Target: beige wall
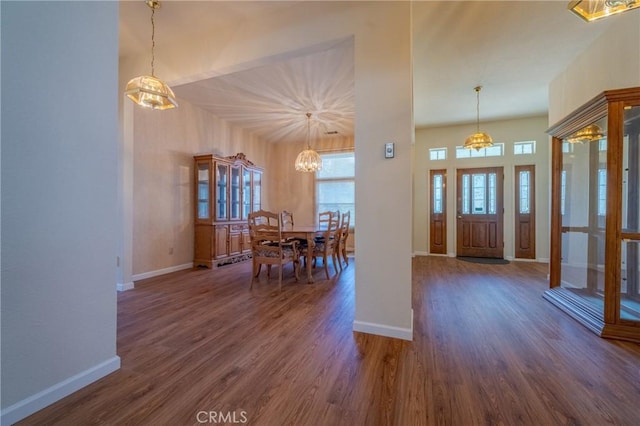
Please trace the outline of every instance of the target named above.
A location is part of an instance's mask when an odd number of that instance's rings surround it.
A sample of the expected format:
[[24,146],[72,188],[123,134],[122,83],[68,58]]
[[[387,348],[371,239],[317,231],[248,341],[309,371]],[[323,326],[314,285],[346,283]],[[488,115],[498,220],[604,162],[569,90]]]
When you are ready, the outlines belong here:
[[[538,260],[547,261],[549,256],[549,191],[550,138],[545,133],[548,121],[546,116],[528,118],[481,123],[481,130],[490,134],[495,142],[505,144],[505,155],[501,157],[455,159],[455,147],[462,144],[468,135],[476,131],[473,124],[421,129],[416,130],[415,154],[413,248],[415,254],[427,254],[429,250],[429,202],[430,196],[428,182],[430,169],[447,169],[447,251],[450,256],[455,256],[456,168],[504,166],[504,252],[505,258],[514,258],[514,165],[536,165],[536,256]],[[513,155],[513,142],[536,140],[536,155]],[[429,161],[429,148],[447,147],[447,159],[443,161]]]
[[612,24],[606,32],[577,56],[567,69],[555,78],[549,86],[549,124],[553,125],[577,108],[605,90],[617,89],[640,86],[640,13],[636,11],[632,11],[607,18]]
[[[315,211],[315,186],[314,173],[302,173],[295,170],[294,163],[297,156],[306,146],[306,141],[293,144],[281,144],[275,143],[270,146],[269,153],[269,168],[271,177],[267,183],[270,195],[270,208],[276,211],[286,210],[294,213],[295,222],[299,224],[312,224],[316,222]],[[329,137],[310,142],[312,146],[317,152],[354,150],[354,137]]]
[[[190,264],[193,260],[193,155],[207,153],[229,156],[243,151],[248,159],[257,165],[265,168],[264,180],[271,181],[270,167],[266,167],[268,146],[248,133],[181,99],[179,108],[160,112],[141,108],[134,108],[133,219],[133,274],[142,274]],[[266,208],[269,200],[269,187],[263,190]]]

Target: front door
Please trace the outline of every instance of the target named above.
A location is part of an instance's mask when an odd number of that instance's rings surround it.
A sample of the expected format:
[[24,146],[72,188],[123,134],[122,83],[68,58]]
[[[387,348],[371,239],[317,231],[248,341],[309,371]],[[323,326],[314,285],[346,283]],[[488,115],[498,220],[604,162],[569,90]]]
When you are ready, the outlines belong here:
[[503,258],[503,167],[498,167],[487,168],[457,169],[457,227],[457,256],[496,258]]

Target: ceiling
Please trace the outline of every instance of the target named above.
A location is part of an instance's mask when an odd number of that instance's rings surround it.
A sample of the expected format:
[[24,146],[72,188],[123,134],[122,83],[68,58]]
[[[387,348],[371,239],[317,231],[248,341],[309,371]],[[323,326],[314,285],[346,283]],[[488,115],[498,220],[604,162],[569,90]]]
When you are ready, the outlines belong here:
[[[480,121],[540,115],[547,113],[549,83],[585,48],[609,26],[615,17],[598,22],[586,23],[567,10],[565,1],[418,1],[413,4],[414,121],[417,128],[476,122],[476,86],[483,86],[480,96]],[[313,112],[312,124],[317,136],[335,132],[344,136],[352,136],[354,118],[353,45],[350,40],[321,50],[254,68],[173,87],[179,100],[183,99],[256,134],[265,140],[279,142],[300,139],[300,134],[305,131],[306,112]],[[299,7],[302,2],[238,1],[232,2],[208,1],[165,1],[156,15],[156,33],[165,32],[172,34],[172,42],[187,43],[213,27],[234,26],[288,8]],[[150,11],[141,0],[120,3],[120,56],[149,53],[150,25],[139,25],[149,20]]]

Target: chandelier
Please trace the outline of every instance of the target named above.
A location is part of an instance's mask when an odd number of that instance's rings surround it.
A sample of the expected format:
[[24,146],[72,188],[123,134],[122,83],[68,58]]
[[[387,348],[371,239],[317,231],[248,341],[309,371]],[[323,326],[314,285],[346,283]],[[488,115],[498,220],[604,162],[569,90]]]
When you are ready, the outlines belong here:
[[479,93],[483,86],[478,86],[474,88],[477,95],[477,108],[476,133],[473,134],[467,137],[464,143],[464,148],[468,149],[472,149],[479,150],[483,148],[489,147],[493,145],[493,141],[490,135],[479,130]]
[[295,170],[303,172],[314,172],[318,171],[322,169],[322,160],[319,154],[311,148],[310,143],[310,123],[311,113],[306,113],[307,121],[307,148],[299,153],[295,161]]
[[586,21],[589,22],[609,16],[620,13],[640,7],[640,0],[573,0],[568,5],[568,9]]
[[154,109],[163,110],[177,107],[178,105],[172,90],[165,82],[155,77],[154,70],[154,63],[155,31],[154,16],[155,10],[160,8],[160,4],[159,0],[145,0],[146,5],[152,10],[151,15],[151,23],[152,29],[151,42],[151,75],[144,75],[136,77],[130,80],[126,86],[125,93],[132,101],[141,106]]

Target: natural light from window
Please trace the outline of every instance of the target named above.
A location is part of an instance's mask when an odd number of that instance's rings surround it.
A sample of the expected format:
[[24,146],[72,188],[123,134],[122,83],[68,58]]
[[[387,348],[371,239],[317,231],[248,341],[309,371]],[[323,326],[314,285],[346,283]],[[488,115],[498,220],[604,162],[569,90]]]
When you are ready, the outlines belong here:
[[319,212],[339,210],[342,214],[349,210],[351,212],[350,223],[350,227],[354,227],[355,223],[355,159],[354,152],[335,152],[333,153],[320,153],[322,160],[322,170],[316,172],[316,217]]

